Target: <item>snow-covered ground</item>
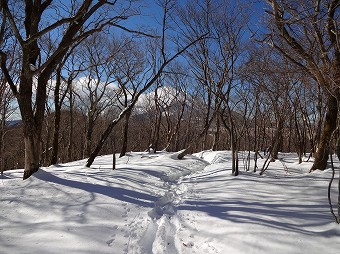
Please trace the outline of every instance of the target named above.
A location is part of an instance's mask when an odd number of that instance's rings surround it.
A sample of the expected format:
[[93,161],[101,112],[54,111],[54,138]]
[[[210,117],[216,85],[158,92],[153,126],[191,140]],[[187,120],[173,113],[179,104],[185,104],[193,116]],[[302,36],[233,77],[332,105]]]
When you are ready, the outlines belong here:
[[[84,167],[85,161],[79,161],[41,169],[27,180],[22,181],[22,170],[8,171],[0,179],[0,253],[95,253],[134,254],[145,253],[150,254],[237,253],[340,253],[340,226],[334,222],[329,210],[327,195],[327,188],[331,171],[307,173],[312,162],[305,162],[299,165],[295,154],[281,154],[282,162],[278,161],[271,164],[265,174],[261,176],[257,173],[243,171],[243,166],[240,162],[241,171],[238,177],[231,176],[230,152],[205,152],[189,156],[182,160],[176,160],[176,154],[170,153],[149,154],[145,153],[131,153],[117,160],[117,169],[112,171],[112,155],[99,157],[90,169]],[[337,200],[336,185],[332,199]],[[260,167],[264,160],[259,160]]]

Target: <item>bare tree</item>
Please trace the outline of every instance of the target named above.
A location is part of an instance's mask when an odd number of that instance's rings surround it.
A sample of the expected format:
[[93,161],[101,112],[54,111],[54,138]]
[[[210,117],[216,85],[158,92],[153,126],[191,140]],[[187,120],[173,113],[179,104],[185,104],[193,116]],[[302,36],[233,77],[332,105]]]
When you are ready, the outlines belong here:
[[[60,129],[61,113],[62,107],[68,94],[73,94],[72,86],[72,82],[80,72],[82,67],[82,61],[78,60],[78,66],[75,66],[75,64],[72,64],[72,70],[68,70],[65,68],[68,62],[72,62],[72,58],[74,58],[74,50],[78,46],[77,44],[70,48],[69,52],[65,55],[63,61],[56,66],[55,77],[55,85],[53,93],[54,118],[53,121],[53,134],[51,143],[51,152],[49,164],[56,164],[58,161],[59,153]],[[70,131],[71,133],[69,137],[69,144],[72,144],[72,140],[73,136],[72,131],[72,120],[71,122]],[[66,79],[61,72],[68,73],[68,77]],[[69,152],[72,153],[72,147],[69,147]],[[70,117],[72,118],[73,113],[71,109]],[[72,107],[72,101],[70,104],[70,110]]]
[[[140,42],[131,38],[123,37],[111,46],[117,49],[112,51],[116,52],[110,59],[109,64],[112,71],[112,76],[116,81],[118,87],[115,100],[117,109],[120,111],[129,106],[130,101],[134,99],[143,82],[144,74],[146,70],[145,56],[141,46],[140,48]],[[122,144],[120,154],[120,158],[126,154],[128,145],[128,137],[129,123],[133,108],[130,109],[124,117],[122,129]]]
[[[295,131],[293,138],[293,142],[295,146],[296,151],[298,155],[300,164],[302,161],[302,157],[307,155],[307,148],[309,153],[309,157],[313,155],[315,151],[316,147],[315,147],[317,135],[321,128],[322,116],[322,112],[324,112],[324,107],[319,108],[319,104],[318,99],[322,98],[323,95],[315,94],[315,90],[317,90],[317,86],[313,80],[306,79],[306,77],[302,75],[297,81],[289,95],[289,97],[291,104],[293,120],[295,128],[291,128]],[[308,85],[305,85],[305,82],[308,82]],[[321,113],[318,111],[322,111]]]
[[[169,96],[167,105],[164,109],[166,120],[166,137],[167,143],[165,149],[166,150],[168,149],[178,151],[179,131],[181,127],[181,124],[184,118],[184,115],[187,111],[188,103],[187,99],[188,91],[190,86],[188,85],[189,81],[186,74],[184,75],[185,72],[184,67],[177,63],[172,69],[170,73],[167,76],[168,87],[165,91]],[[170,148],[173,143],[173,149]]]
[[311,170],[319,169],[324,170],[327,165],[331,136],[336,127],[337,118],[340,81],[340,44],[338,36],[340,34],[337,16],[340,6],[338,0],[296,1],[288,1],[267,0],[272,9],[269,12],[271,24],[271,34],[267,37],[267,41],[284,56],[299,67],[302,68],[314,78],[322,89],[328,94],[327,107],[327,111],[321,136],[318,151],[315,156],[315,160]]
[[[203,130],[199,132],[196,138],[193,139],[193,143],[189,144],[185,152],[180,155],[181,158],[192,146],[202,140],[202,145],[201,149],[205,149],[206,142],[207,140],[208,130],[216,114],[213,109],[217,109],[216,97],[214,97],[214,93],[212,85],[213,79],[210,71],[211,63],[211,54],[210,50],[211,40],[211,36],[209,33],[209,36],[199,42],[190,49],[186,54],[192,74],[195,78],[196,86],[200,87],[202,97],[205,102],[204,108],[202,108],[204,114],[201,120],[200,128]],[[184,36],[188,39],[201,33],[206,31],[210,32],[210,25],[213,14],[211,1],[204,1],[200,4],[197,0],[192,2],[188,2],[184,7],[179,10],[179,17],[183,25]]]
[[[1,72],[0,79],[0,167],[1,175],[5,167],[6,156],[7,152],[5,150],[5,137],[8,133],[8,128],[10,118],[15,114],[17,107],[13,105],[14,99],[15,99],[7,83],[6,77]],[[10,29],[6,21],[6,16],[0,14],[1,19],[0,36],[0,49],[4,48],[10,38]],[[17,47],[18,45],[14,42],[12,50],[8,51],[9,57],[10,59],[8,65],[8,73],[9,71],[15,80],[18,76],[17,69],[16,54]]]
[[2,77],[0,77],[0,167],[1,175],[5,168],[5,157],[6,153],[5,142],[5,137],[8,133],[8,130],[10,119],[13,115],[17,109],[16,108],[13,104],[14,100],[14,97],[11,92],[6,83],[5,79]]
[[[37,171],[39,167],[41,152],[41,135],[47,97],[47,83],[56,67],[60,63],[70,47],[81,40],[96,32],[100,31],[109,25],[119,26],[118,21],[125,19],[129,16],[128,10],[130,6],[129,2],[126,3],[125,7],[116,1],[109,1],[105,0],[101,1],[85,0],[76,5],[74,1],[62,5],[52,4],[52,0],[38,1],[26,0],[21,2],[1,0],[1,9],[2,15],[6,17],[13,32],[13,40],[17,41],[21,48],[21,70],[19,86],[16,85],[8,70],[7,61],[7,49],[0,50],[1,62],[1,68],[12,91],[17,99],[20,110],[24,128],[25,158],[25,169],[23,179],[27,178]],[[41,44],[44,37],[54,38],[57,47],[49,55],[45,56],[42,52]],[[36,83],[36,95],[34,99],[33,95],[33,84]],[[15,11],[20,11],[24,10],[23,15],[16,15]],[[47,10],[50,18],[48,23],[45,19]],[[64,9],[61,16],[60,8]]]
[[198,36],[193,38],[183,46],[180,46],[178,50],[173,54],[167,53],[166,36],[166,21],[169,15],[168,10],[172,8],[172,1],[165,0],[162,6],[163,12],[162,34],[159,39],[161,43],[157,44],[160,45],[160,57],[151,53],[151,58],[153,59],[157,57],[157,66],[152,64],[156,62],[149,59],[149,63],[152,63],[149,67],[149,71],[144,74],[145,78],[143,83],[139,88],[138,92],[135,93],[133,98],[131,99],[129,103],[121,112],[118,117],[113,120],[107,127],[101,137],[96,147],[92,152],[86,164],[87,167],[90,167],[94,161],[96,157],[104,145],[112,130],[135,106],[140,96],[146,92],[161,76],[166,67],[189,48],[207,35],[206,33],[201,34]]
[[79,75],[84,75],[76,82],[78,83],[77,92],[75,92],[85,111],[84,114],[86,118],[85,128],[85,146],[84,157],[90,156],[93,140],[93,134],[95,130],[97,121],[105,110],[111,107],[116,103],[116,98],[117,88],[115,83],[116,79],[113,74],[115,68],[108,64],[111,60],[112,56],[116,55],[117,51],[109,46],[110,42],[107,38],[99,34],[95,34],[88,38],[79,48],[78,54],[83,63],[82,66],[83,69]]
[[[242,52],[242,40],[243,32],[247,23],[247,15],[242,6],[237,4],[233,6],[229,5],[228,2],[219,2],[213,5],[211,1],[207,0],[196,4],[188,4],[186,8],[182,12],[181,17],[189,34],[194,34],[201,30],[205,30],[209,31],[209,37],[195,45],[188,53],[193,72],[198,82],[200,82],[206,90],[207,106],[207,110],[202,133],[196,138],[195,143],[199,138],[206,137],[213,121],[218,115],[222,121],[224,126],[229,132],[233,154],[232,175],[238,175],[238,160],[237,156],[238,150],[238,133],[231,107],[230,100],[232,94],[238,83],[237,70],[238,65]],[[180,153],[181,158],[184,153]]]
[[161,124],[163,116],[162,107],[162,95],[160,94],[162,90],[161,90],[163,85],[161,80],[159,80],[164,78],[159,78],[156,82],[156,87],[154,91],[153,101],[154,103],[155,108],[154,117],[154,121],[152,134],[151,141],[149,146],[150,150],[153,149],[153,152],[156,153],[159,147],[160,131]]

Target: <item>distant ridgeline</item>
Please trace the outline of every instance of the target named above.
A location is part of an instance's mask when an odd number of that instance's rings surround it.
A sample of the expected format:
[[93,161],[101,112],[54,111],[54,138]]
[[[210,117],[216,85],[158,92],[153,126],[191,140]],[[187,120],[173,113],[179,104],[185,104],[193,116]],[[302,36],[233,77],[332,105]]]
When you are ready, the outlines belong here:
[[11,121],[6,121],[5,124],[6,127],[13,127],[21,124],[22,122],[22,120],[9,120]]

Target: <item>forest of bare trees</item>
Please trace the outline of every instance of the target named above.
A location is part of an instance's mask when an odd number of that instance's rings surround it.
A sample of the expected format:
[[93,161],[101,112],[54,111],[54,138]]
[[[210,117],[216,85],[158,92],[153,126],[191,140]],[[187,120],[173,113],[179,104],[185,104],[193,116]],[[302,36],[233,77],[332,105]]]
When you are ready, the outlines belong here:
[[[87,166],[91,165],[97,156],[116,152],[123,156],[129,151],[183,151],[182,155],[207,149],[233,151],[233,174],[238,175],[238,151],[269,151],[269,160],[277,160],[279,152],[296,152],[301,163],[303,157],[316,157],[312,170],[326,168],[329,154],[339,148],[338,107],[340,80],[340,42],[339,19],[340,1],[331,0],[309,1],[227,1],[193,0],[188,1],[156,0],[152,5],[158,10],[154,17],[146,14],[144,1],[79,0],[75,1],[31,0],[1,0],[0,62],[1,66],[0,87],[0,171],[25,167],[24,180],[43,166],[87,158]],[[151,20],[152,26],[136,24],[138,18]]]

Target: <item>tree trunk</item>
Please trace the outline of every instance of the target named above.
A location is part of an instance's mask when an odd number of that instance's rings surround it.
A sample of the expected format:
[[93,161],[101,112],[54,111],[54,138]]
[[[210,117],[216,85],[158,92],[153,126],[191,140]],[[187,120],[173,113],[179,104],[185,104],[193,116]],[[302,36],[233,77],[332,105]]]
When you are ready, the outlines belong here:
[[154,134],[152,140],[152,147],[154,151],[155,154],[158,149],[159,145],[160,128],[162,115],[161,111],[159,111],[156,117],[156,120],[154,130]]
[[120,154],[119,158],[120,157],[126,156],[125,155],[127,151],[128,137],[129,120],[132,112],[132,111],[133,110],[131,110],[127,112],[125,116],[125,119],[123,127],[123,135],[122,146]]
[[41,147],[42,149],[42,153],[40,161],[40,165],[50,165],[50,154],[51,143],[50,145],[51,137],[52,127],[50,126],[48,120],[44,121],[46,126],[44,126],[45,128],[46,133],[44,137],[44,139],[42,139],[42,143]]
[[160,85],[157,81],[157,87],[155,90],[154,98],[155,108],[155,113],[154,128],[152,133],[152,137],[149,148],[152,148],[155,154],[158,149],[159,138],[160,132],[160,128],[162,117],[162,113],[161,108],[159,103],[159,99],[158,90],[160,87]]
[[[236,131],[234,125],[234,124],[230,118],[231,128],[230,127],[230,132],[231,138],[230,136],[231,141],[232,159],[232,175],[234,176],[238,176],[239,172],[238,165],[238,155],[237,142]],[[231,115],[230,117],[231,118]]]
[[217,111],[216,109],[213,114],[209,120],[206,124],[201,132],[192,139],[192,140],[182,152],[178,154],[177,158],[179,159],[183,159],[183,158],[194,145],[196,145],[196,143],[200,141],[210,127],[213,120],[216,117]]
[[93,115],[92,114],[92,110],[90,110],[90,112],[88,114],[88,124],[86,133],[85,150],[86,157],[89,157],[91,153],[92,145],[92,138],[95,125],[95,120]]
[[86,167],[90,167],[94,161],[96,157],[99,153],[106,141],[114,127],[121,121],[127,112],[132,110],[138,98],[137,96],[137,99],[131,104],[122,111],[117,118],[110,123],[105,130],[95,148],[88,158],[86,165]]
[[54,106],[55,110],[54,121],[54,126],[52,144],[52,148],[50,164],[52,165],[58,163],[59,151],[59,136],[60,130],[61,110],[61,106],[65,96],[62,96],[61,100],[60,98],[61,76],[61,66],[63,65],[59,65],[56,71],[56,82],[54,92]]
[[115,152],[116,154],[116,148],[115,141],[116,140],[112,139],[112,153],[113,157],[112,168],[114,171],[116,168],[116,157]]
[[283,126],[284,122],[282,118],[280,117],[278,120],[277,128],[273,138],[273,140],[274,138],[271,152],[271,156],[272,160],[274,160],[278,159],[278,152],[282,149],[283,139]]
[[212,148],[213,151],[216,151],[218,147],[219,138],[220,128],[220,120],[218,115],[216,118],[216,131],[214,133],[214,138]]
[[34,127],[32,128],[28,128],[26,123],[24,127],[25,131],[24,132],[25,156],[25,168],[24,172],[23,179],[24,180],[28,178],[34,173],[38,171],[40,165],[41,139],[39,133],[39,131],[33,131]]
[[255,173],[258,167],[257,164],[257,157],[259,153],[257,149],[254,154],[254,167],[253,172]]
[[295,101],[294,106],[294,117],[295,129],[296,135],[294,143],[295,143],[295,148],[298,155],[299,163],[300,164],[302,163],[302,159],[304,147],[305,146],[303,140],[304,140],[302,136],[298,119],[297,106],[298,108],[298,101]]
[[167,141],[168,145],[167,143],[166,149],[168,149],[173,141],[173,140],[175,136],[174,148],[175,146],[175,151],[178,151],[178,144],[179,134],[179,130],[181,126],[181,121],[182,123],[185,108],[186,104],[185,102],[186,98],[186,96],[184,100],[182,103],[181,110],[179,115],[177,119],[176,126],[175,124],[174,130],[171,131],[171,135],[169,137]]
[[314,163],[311,169],[310,168],[310,172],[318,169],[321,170],[325,170],[327,166],[327,162],[329,157],[331,138],[333,132],[336,128],[338,110],[338,106],[337,99],[333,96],[329,94],[328,97],[327,111],[323,127],[317,152],[316,151]]
[[318,102],[316,107],[317,113],[317,119],[318,117],[317,124],[317,128],[315,132],[313,145],[312,149],[313,155],[315,154],[318,149],[316,148],[319,146],[320,142],[322,129],[323,117],[323,108],[322,106],[324,102],[323,103],[323,98],[321,93],[321,89],[319,85],[318,88]]
[[4,158],[5,148],[4,144],[5,140],[4,138],[5,134],[5,120],[1,119],[0,124],[0,169],[1,175],[3,175],[4,167]]
[[43,122],[44,118],[45,108],[45,104],[47,96],[46,91],[46,84],[48,79],[43,75],[40,76],[38,81],[37,88],[35,108],[32,105],[32,87],[33,79],[30,72],[27,68],[23,68],[20,80],[21,95],[17,95],[17,99],[23,123],[23,132],[25,148],[25,167],[24,171],[23,180],[29,178],[33,173],[37,172],[40,166],[41,152],[41,135]]
[[74,104],[73,99],[73,95],[72,80],[70,77],[68,80],[68,84],[70,88],[69,93],[69,100],[70,106],[69,111],[70,129],[69,136],[68,151],[67,153],[68,161],[72,161],[74,158],[73,132],[74,128],[73,106]]
[[58,150],[59,142],[60,124],[60,120],[61,114],[60,109],[55,111],[54,120],[54,128],[52,144],[52,151],[50,163],[51,165],[59,163],[58,162]]
[[239,172],[238,163],[238,150],[234,148],[232,150],[232,175],[234,176],[238,176]]

